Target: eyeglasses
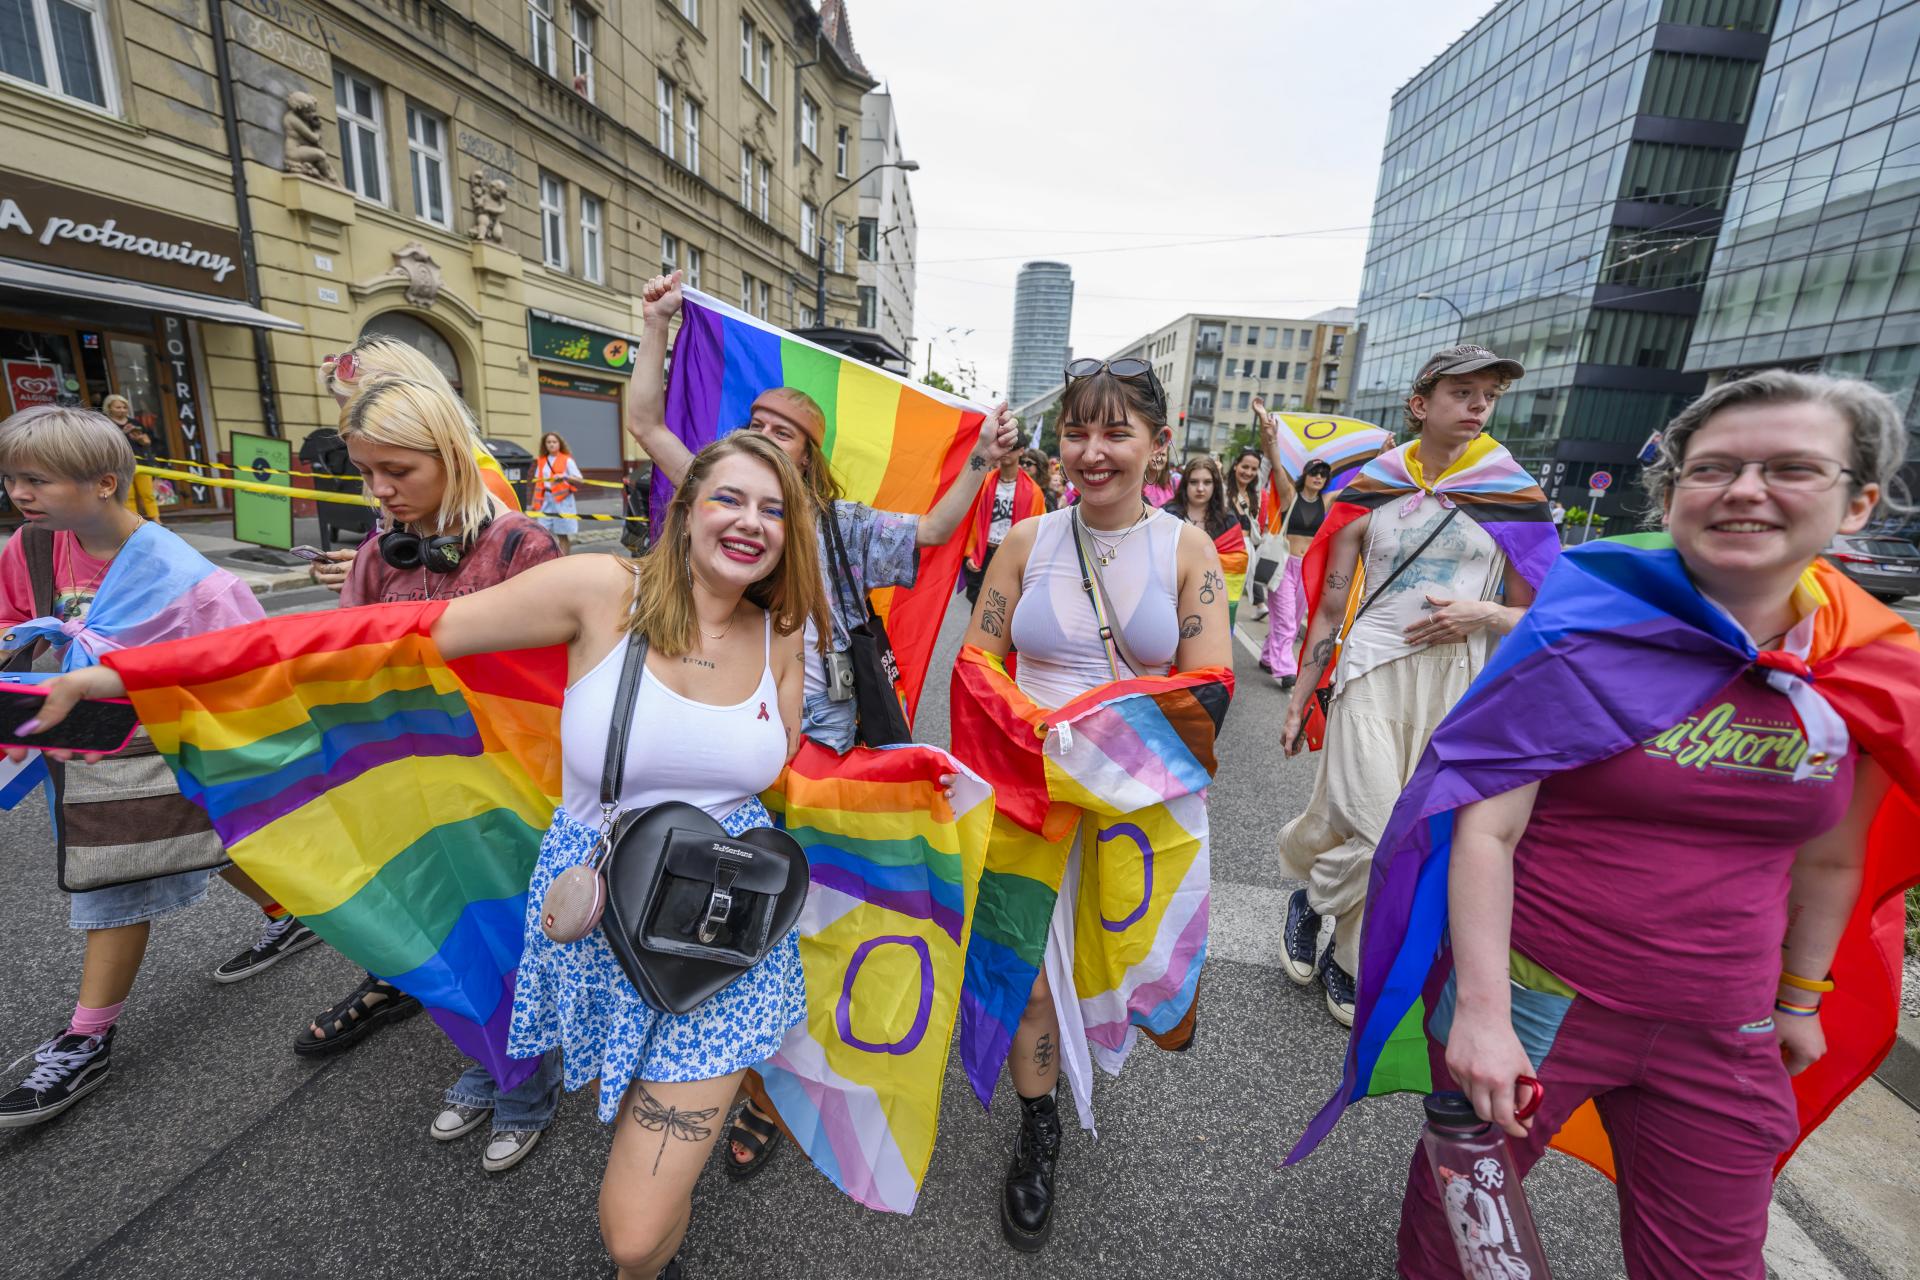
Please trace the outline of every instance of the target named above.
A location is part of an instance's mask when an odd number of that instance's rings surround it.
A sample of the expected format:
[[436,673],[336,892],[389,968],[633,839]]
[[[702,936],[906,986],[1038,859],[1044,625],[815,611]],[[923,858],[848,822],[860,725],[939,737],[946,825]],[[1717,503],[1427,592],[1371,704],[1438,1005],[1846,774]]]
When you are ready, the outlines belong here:
[[1134,381],[1145,378],[1149,388],[1164,411],[1165,393],[1149,362],[1135,358],[1123,358],[1107,361],[1090,358],[1083,358],[1069,363],[1064,370],[1064,380],[1069,382],[1090,377],[1105,372],[1122,381]]
[[331,370],[322,370],[336,380],[350,383],[357,380],[357,353],[349,351],[345,353],[324,355],[322,361],[323,366],[332,365]]
[[1696,489],[1718,489],[1730,487],[1749,467],[1758,467],[1764,484],[1770,489],[1797,492],[1818,492],[1832,489],[1843,475],[1857,479],[1856,473],[1831,459],[1800,456],[1780,456],[1763,460],[1710,456],[1687,461],[1672,480],[1675,488]]

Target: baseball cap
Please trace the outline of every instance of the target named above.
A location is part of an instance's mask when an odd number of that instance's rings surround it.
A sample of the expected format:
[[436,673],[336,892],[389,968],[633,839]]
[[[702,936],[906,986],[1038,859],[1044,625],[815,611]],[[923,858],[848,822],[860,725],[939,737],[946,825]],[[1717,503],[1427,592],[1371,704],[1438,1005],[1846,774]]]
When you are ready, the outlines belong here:
[[1524,369],[1517,361],[1503,357],[1482,346],[1471,344],[1462,344],[1443,349],[1433,354],[1422,368],[1413,385],[1417,388],[1430,385],[1440,377],[1462,375],[1489,370],[1493,371],[1510,380],[1517,380],[1524,376]]

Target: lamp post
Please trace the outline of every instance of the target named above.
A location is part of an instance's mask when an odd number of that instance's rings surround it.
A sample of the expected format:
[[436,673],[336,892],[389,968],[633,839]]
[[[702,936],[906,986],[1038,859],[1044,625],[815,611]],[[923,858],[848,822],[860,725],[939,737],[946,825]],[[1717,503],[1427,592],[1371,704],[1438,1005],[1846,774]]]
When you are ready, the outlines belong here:
[[822,205],[817,220],[816,232],[817,246],[816,307],[816,324],[826,326],[826,232],[828,210],[836,200],[858,186],[869,176],[883,169],[894,168],[909,172],[917,171],[920,167],[917,161],[903,160],[876,164],[830,196]]
[[1439,301],[1443,303],[1453,310],[1458,320],[1458,327],[1456,333],[1456,342],[1462,337],[1464,332],[1465,316],[1459,307],[1448,298],[1431,292],[1423,292],[1415,295],[1416,300]]

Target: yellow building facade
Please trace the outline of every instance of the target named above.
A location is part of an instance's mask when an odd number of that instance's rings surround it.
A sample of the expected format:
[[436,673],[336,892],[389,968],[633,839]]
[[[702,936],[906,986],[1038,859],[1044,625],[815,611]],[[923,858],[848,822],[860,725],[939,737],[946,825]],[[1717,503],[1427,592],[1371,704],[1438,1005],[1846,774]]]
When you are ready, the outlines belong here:
[[[814,9],[806,0],[373,0],[360,4],[265,0],[98,0],[88,50],[48,19],[49,0],[28,0],[42,26],[39,48],[0,54],[0,356],[9,410],[62,394],[92,405],[118,391],[164,436],[169,457],[226,453],[235,432],[302,438],[338,417],[316,376],[320,360],[368,334],[392,334],[428,352],[480,417],[484,435],[531,449],[544,431],[561,431],[588,474],[614,475],[633,454],[620,431],[644,279],[677,267],[699,288],[786,327],[813,325],[817,255],[826,253],[829,325],[856,319],[855,198],[827,199],[858,176],[861,96],[875,82],[857,56],[841,0]],[[170,496],[183,508],[213,503],[214,494],[185,488]]]

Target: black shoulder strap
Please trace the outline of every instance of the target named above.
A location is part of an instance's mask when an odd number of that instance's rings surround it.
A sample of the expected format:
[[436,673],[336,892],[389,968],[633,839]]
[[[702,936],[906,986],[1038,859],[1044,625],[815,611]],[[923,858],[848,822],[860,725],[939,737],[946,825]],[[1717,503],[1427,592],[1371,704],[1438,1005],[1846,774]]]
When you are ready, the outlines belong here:
[[54,572],[54,531],[41,525],[30,523],[20,530],[17,536],[24,538],[23,546],[37,616],[50,616],[53,610],[56,591]]
[[647,655],[648,641],[644,630],[636,626],[629,634],[610,720],[600,793],[600,800],[606,815],[610,818],[618,804],[620,786],[624,775],[624,762],[630,735],[636,698]]
[[868,605],[865,609],[854,581],[849,557],[846,550],[835,506],[828,503],[822,518],[828,542],[830,575],[834,578],[835,594],[849,610],[849,617],[858,618],[871,611]]
[[1446,515],[1415,551],[1394,568],[1356,612],[1347,629],[1348,634],[1370,607],[1384,594],[1387,589],[1440,535],[1459,513],[1458,505],[1449,509]]

